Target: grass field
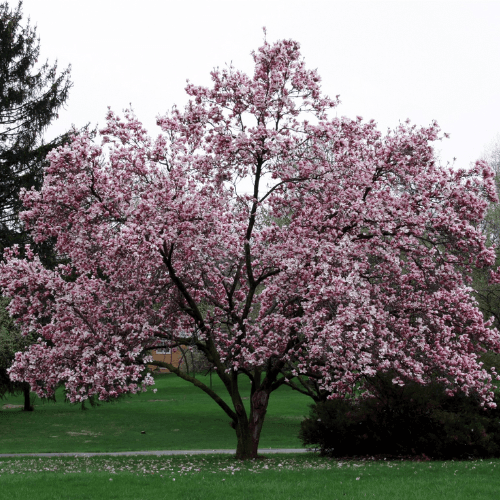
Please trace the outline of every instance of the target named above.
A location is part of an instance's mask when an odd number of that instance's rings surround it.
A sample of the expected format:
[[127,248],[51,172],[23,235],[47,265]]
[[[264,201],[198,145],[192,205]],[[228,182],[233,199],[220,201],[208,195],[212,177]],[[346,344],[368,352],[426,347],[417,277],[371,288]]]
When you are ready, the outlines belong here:
[[[200,390],[174,375],[163,375],[156,379],[156,394],[151,390],[83,411],[79,405],[72,405],[63,401],[62,392],[57,393],[57,403],[35,400],[35,412],[25,412],[20,408],[5,409],[7,405],[22,405],[22,397],[0,400],[0,436],[0,453],[137,451],[142,450],[174,450],[236,448],[235,432],[229,425],[230,420],[212,399]],[[308,412],[312,400],[283,386],[271,395],[269,407],[261,437],[261,447],[292,448],[301,448],[302,444],[297,437],[301,421]],[[213,376],[213,385],[223,395],[222,381]],[[209,385],[208,376],[205,381]]]
[[209,500],[222,499],[241,500],[268,499],[277,500],[358,499],[479,500],[500,498],[500,460],[480,460],[472,462],[443,462],[357,461],[339,462],[316,456],[298,455],[274,455],[264,460],[237,462],[229,456],[102,458],[4,459],[0,464],[1,497],[13,500],[31,498],[39,500],[106,499],[156,500],[160,499]]

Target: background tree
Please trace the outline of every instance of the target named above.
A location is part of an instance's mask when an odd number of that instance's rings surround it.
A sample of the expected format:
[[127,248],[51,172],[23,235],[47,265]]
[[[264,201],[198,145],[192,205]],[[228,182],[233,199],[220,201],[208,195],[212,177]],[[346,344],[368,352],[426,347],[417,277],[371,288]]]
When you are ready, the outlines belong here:
[[[22,20],[22,1],[12,10],[7,2],[0,3],[0,259],[4,249],[14,244],[23,244],[29,241],[29,236],[20,223],[18,215],[22,205],[19,196],[21,189],[41,188],[45,158],[49,151],[67,140],[68,136],[61,136],[48,143],[43,140],[43,132],[57,116],[58,111],[66,102],[71,84],[69,79],[70,67],[59,73],[56,64],[50,66],[47,62],[38,66],[40,51],[40,42],[36,34],[36,29],[31,27],[28,21],[24,27]],[[29,339],[24,337],[8,318],[5,307],[9,300],[0,297],[0,394],[23,391],[25,396],[25,409],[29,409],[29,384],[10,381],[6,371],[13,359],[16,351],[24,349],[29,343]],[[50,265],[53,257],[50,240],[36,246],[45,264]]]
[[30,336],[23,335],[7,312],[6,307],[8,304],[9,300],[0,296],[0,398],[3,398],[7,393],[12,394],[23,393],[24,397],[24,411],[31,411],[33,408],[30,399],[30,387],[29,383],[21,381],[14,382],[10,379],[7,371],[14,360],[15,353],[24,350],[35,340]]
[[[489,207],[483,223],[483,227],[488,239],[488,244],[493,244],[499,247],[500,245],[500,205],[497,203],[492,203]],[[500,192],[500,133],[495,140],[491,143],[483,157],[488,163],[495,173],[495,180],[497,192]]]
[[[393,373],[392,383],[441,381],[449,392],[475,393],[484,405],[493,403],[492,375],[479,364],[476,356],[485,350],[500,351],[500,333],[486,325],[466,286],[473,266],[491,265],[495,257],[479,228],[470,222],[482,220],[489,201],[496,200],[494,173],[480,160],[469,170],[454,170],[436,165],[432,143],[440,138],[437,124],[421,128],[405,123],[385,135],[361,119],[328,118],[327,112],[338,103],[322,94],[317,72],[306,69],[296,41],[285,40],[272,44],[266,43],[254,53],[255,71],[251,77],[231,67],[212,71],[212,87],[186,86],[191,99],[183,111],[175,108],[158,122],[164,132],[153,142],[131,112],[123,120],[110,111],[100,145],[84,132],[51,154],[41,190],[21,192],[26,211],[21,216],[37,243],[52,237],[67,263],[48,270],[29,247],[23,260],[17,248],[6,249],[6,263],[1,265],[0,286],[12,300],[8,307],[24,332],[35,332],[41,339],[17,356],[10,373],[13,380],[28,380],[38,395],[50,397],[58,383],[64,383],[70,401],[83,401],[96,394],[102,401],[153,383],[145,372],[146,352],[160,340],[172,347],[186,344],[186,333],[223,381],[224,395],[166,362],[161,364],[210,395],[228,416],[236,433],[238,458],[256,457],[270,394],[300,374],[313,378],[320,389],[336,397],[350,397],[359,388],[371,391],[366,381],[378,372]],[[250,383],[251,395],[246,408],[239,388]],[[252,187],[249,194],[239,192],[242,180]]]
[[25,243],[27,237],[19,222],[18,215],[21,205],[19,194],[22,188],[28,189],[33,186],[39,189],[42,183],[44,160],[48,151],[61,144],[66,137],[60,137],[48,143],[43,143],[43,133],[48,126],[58,115],[58,111],[66,102],[71,84],[69,79],[70,67],[59,73],[56,64],[50,66],[47,62],[37,67],[40,51],[40,42],[35,29],[28,23],[22,26],[22,1],[14,10],[10,8],[6,1],[0,5],[0,183],[0,254],[7,247],[15,243]]
[[[500,328],[500,285],[495,283],[490,283],[490,271],[487,269],[476,269],[474,273],[474,283],[473,281],[474,294],[485,317],[486,318],[494,317],[494,327]],[[487,246],[495,245],[496,259],[495,268],[500,265],[500,204],[496,203],[491,203],[488,208],[487,212],[483,221],[481,221],[480,226],[487,239]],[[500,135],[488,148],[483,158],[488,162],[495,174],[495,181],[497,190],[500,194]]]

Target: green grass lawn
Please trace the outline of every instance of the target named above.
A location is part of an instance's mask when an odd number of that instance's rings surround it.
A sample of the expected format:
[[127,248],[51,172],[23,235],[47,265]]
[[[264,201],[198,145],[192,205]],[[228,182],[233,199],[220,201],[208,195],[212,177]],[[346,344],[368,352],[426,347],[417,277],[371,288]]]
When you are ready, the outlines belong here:
[[[145,393],[122,398],[117,401],[82,411],[80,405],[73,405],[64,402],[62,392],[58,391],[56,403],[35,400],[35,412],[25,412],[20,408],[4,409],[0,411],[0,453],[69,452],[86,452],[236,448],[236,432],[229,426],[230,420],[215,402],[200,390],[174,375],[163,375],[156,379],[156,394],[150,389]],[[312,400],[286,387],[282,388],[272,394],[261,437],[261,448],[272,447],[301,448],[302,444],[297,437],[301,421],[308,412]],[[10,397],[0,401],[0,408],[10,405],[22,405],[22,397]],[[213,385],[227,402],[222,383],[217,377],[213,377]],[[249,396],[249,388],[243,395]],[[208,375],[204,381],[209,384]]]
[[333,499],[378,499],[497,500],[500,496],[500,460],[480,460],[468,462],[349,461],[340,462],[312,455],[273,455],[264,460],[239,462],[228,456],[199,456],[110,458],[43,458],[2,459],[0,463],[0,481],[2,498],[17,499],[35,498],[39,500],[99,499],[142,500],[174,499],[201,500],[239,499],[306,500]]
[[[478,460],[467,462],[354,461],[340,461],[310,454],[270,455],[260,460],[241,462],[228,455],[106,457],[0,458],[0,498],[49,500],[66,499],[114,499],[127,500],[170,499],[205,500],[229,498],[234,499],[310,500],[323,499],[432,499],[475,500],[500,498],[500,460]],[[205,394],[173,375],[157,378],[156,393],[150,391],[82,411],[79,406],[64,403],[60,393],[57,403],[37,401],[35,412],[24,412],[17,408],[0,410],[0,453],[71,452],[236,448],[235,434],[222,410]],[[297,437],[301,420],[307,413],[311,400],[284,387],[272,394],[261,441],[261,453],[265,456],[265,447],[302,447]],[[23,404],[20,397],[0,401],[1,406]],[[214,386],[222,391],[222,383],[214,378]]]

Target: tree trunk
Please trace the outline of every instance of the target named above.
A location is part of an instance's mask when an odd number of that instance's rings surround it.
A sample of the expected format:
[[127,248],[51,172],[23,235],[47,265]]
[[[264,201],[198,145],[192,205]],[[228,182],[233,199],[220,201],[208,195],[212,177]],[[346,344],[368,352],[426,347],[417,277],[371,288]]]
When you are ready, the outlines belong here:
[[31,405],[30,398],[30,385],[24,381],[23,385],[24,403],[24,411],[33,411],[34,407]]
[[242,460],[256,458],[257,453],[253,449],[251,435],[248,420],[245,418],[239,418],[235,428],[237,436],[237,441],[236,458]]
[[258,457],[258,447],[262,428],[269,400],[269,393],[265,391],[257,391],[252,395],[251,402],[250,420],[246,419],[246,414],[238,412],[238,421],[236,425],[237,443],[236,458],[241,460],[248,459],[254,459]]

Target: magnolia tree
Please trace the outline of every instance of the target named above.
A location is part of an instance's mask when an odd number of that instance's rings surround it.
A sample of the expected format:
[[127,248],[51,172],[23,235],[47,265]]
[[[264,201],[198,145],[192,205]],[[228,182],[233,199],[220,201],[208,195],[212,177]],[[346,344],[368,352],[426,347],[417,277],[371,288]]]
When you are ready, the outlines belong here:
[[[48,271],[28,248],[25,261],[10,249],[1,270],[2,293],[11,297],[10,310],[25,333],[36,332],[40,339],[25,352],[18,353],[10,373],[13,380],[27,380],[40,396],[51,395],[57,384],[64,383],[68,399],[75,402],[97,395],[103,401],[154,383],[145,370],[146,354],[160,339],[172,347],[189,342],[206,356],[225,386],[223,395],[167,363],[161,364],[209,394],[228,416],[237,435],[237,457],[255,457],[270,394],[284,384],[294,385],[299,376],[335,397],[345,397],[367,388],[366,381],[377,372],[394,372],[394,384],[410,380],[425,384],[437,378],[451,390],[478,393],[484,404],[492,404],[492,374],[483,369],[478,357],[484,350],[500,351],[500,334],[485,323],[470,295],[467,278],[474,266],[489,266],[494,260],[494,249],[487,249],[478,226],[489,201],[496,200],[493,173],[484,161],[467,170],[451,170],[437,165],[431,143],[439,139],[439,127],[418,128],[407,123],[383,136],[373,122],[327,117],[338,102],[322,95],[317,71],[307,70],[294,40],[266,43],[253,54],[256,69],[251,77],[231,67],[213,71],[211,88],[186,85],[190,103],[157,120],[163,132],[153,141],[130,111],[122,119],[109,111],[99,145],[84,132],[51,154],[42,189],[23,192],[24,221],[37,242],[54,237],[62,264]],[[243,404],[242,391],[252,387],[248,408]]]

